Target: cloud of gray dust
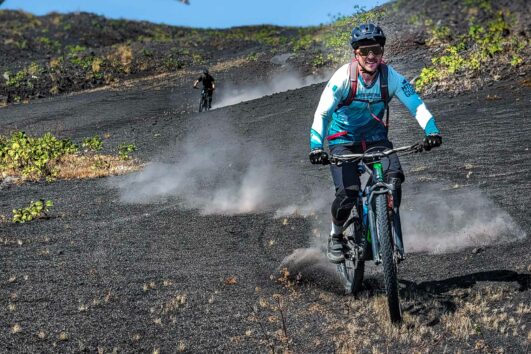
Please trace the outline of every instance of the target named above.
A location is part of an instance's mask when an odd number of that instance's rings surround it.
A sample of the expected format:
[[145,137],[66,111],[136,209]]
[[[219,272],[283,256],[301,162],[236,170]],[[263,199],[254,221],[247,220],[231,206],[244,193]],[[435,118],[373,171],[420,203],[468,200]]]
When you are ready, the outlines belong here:
[[506,211],[502,209],[477,189],[464,188],[453,190],[449,190],[440,184],[423,185],[415,194],[409,193],[407,186],[404,194],[405,198],[401,211],[402,226],[406,248],[410,252],[420,252],[441,253],[458,251],[467,247],[475,247],[514,241],[524,238],[526,234]]
[[213,108],[219,108],[259,98],[264,96],[295,89],[326,81],[330,78],[332,72],[326,72],[321,75],[313,75],[302,77],[295,72],[277,73],[269,81],[256,84],[240,85],[227,83],[223,88],[219,90],[219,100],[217,97],[213,104]]
[[269,150],[256,142],[247,140],[236,133],[229,123],[219,121],[201,129],[197,129],[188,135],[186,140],[163,153],[175,161],[167,162],[151,162],[140,172],[113,179],[111,184],[120,190],[120,201],[127,203],[156,203],[170,199],[177,200],[183,208],[198,209],[203,214],[226,214],[230,215],[254,212],[275,212],[277,218],[290,215],[308,216],[323,208],[328,201],[320,190],[308,193],[296,171],[291,167],[274,160],[277,154],[267,154]]
[[[401,211],[401,219],[406,251],[410,253],[421,252],[426,252],[434,254],[456,252],[468,247],[475,247],[516,241],[525,237],[526,234],[506,211],[500,208],[480,191],[476,189],[468,189],[450,190],[441,184],[424,184],[414,192],[406,184]],[[281,262],[280,269],[287,268],[292,275],[301,274],[304,279],[324,278],[334,272],[335,267],[327,261],[325,254],[327,238],[330,231],[329,203],[324,209],[313,218],[313,225],[309,238],[309,247],[297,249]]]

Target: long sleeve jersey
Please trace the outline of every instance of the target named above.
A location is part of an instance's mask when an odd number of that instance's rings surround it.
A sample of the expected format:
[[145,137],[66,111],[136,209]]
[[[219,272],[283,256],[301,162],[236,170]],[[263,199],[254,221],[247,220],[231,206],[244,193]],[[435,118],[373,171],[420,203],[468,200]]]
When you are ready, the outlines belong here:
[[[382,141],[387,139],[387,129],[383,124],[385,111],[385,107],[380,90],[380,76],[369,87],[365,84],[360,73],[358,77],[358,82],[355,100],[349,105],[338,108],[339,103],[346,100],[350,92],[349,64],[346,64],[336,71],[328,83],[321,96],[320,101],[314,116],[314,120],[311,128],[310,149],[322,149],[324,137],[329,136],[329,145]],[[411,84],[400,74],[388,65],[388,80],[389,100],[396,95],[407,108],[424,130],[426,135],[439,133],[433,117]]]

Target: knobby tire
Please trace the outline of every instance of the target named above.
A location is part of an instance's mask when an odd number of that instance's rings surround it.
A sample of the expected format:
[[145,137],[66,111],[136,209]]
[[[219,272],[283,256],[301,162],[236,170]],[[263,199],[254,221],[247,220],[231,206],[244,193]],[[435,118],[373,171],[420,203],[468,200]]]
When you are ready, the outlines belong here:
[[203,93],[200,100],[199,111],[200,112],[209,110],[208,109],[208,105],[206,95],[203,95]]
[[352,259],[346,259],[343,263],[337,265],[340,276],[341,281],[345,289],[345,293],[355,295],[361,291],[364,275],[364,261],[358,261],[356,268],[355,263]]
[[199,112],[202,112],[203,110],[203,98],[201,98],[199,106]]
[[391,228],[387,206],[387,194],[381,194],[375,197],[376,211],[376,220],[378,236],[384,271],[384,280],[389,309],[390,318],[393,323],[400,322],[402,318],[399,299],[398,283],[398,279],[396,261],[394,255],[394,251]]

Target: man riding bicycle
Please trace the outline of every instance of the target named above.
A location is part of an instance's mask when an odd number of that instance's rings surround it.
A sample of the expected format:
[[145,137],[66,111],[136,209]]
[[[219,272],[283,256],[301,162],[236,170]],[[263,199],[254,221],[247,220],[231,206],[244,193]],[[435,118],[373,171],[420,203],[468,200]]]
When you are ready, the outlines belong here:
[[[328,155],[323,149],[324,139],[328,140],[329,151],[335,155],[362,153],[373,147],[392,148],[392,144],[388,139],[388,102],[395,94],[415,118],[426,134],[423,145],[427,150],[441,145],[442,139],[433,117],[411,84],[400,74],[382,61],[386,38],[381,28],[373,24],[364,24],[352,29],[351,44],[355,58],[352,62],[341,67],[330,79],[321,96],[311,129],[309,158],[312,164],[328,164]],[[332,207],[332,223],[327,250],[327,256],[332,263],[344,262],[342,226],[348,218],[352,209],[358,202],[361,185],[356,164],[344,164],[339,166],[331,165],[331,172],[336,192]],[[401,198],[401,183],[405,180],[398,156],[394,152],[383,162],[386,182],[394,185],[393,206],[398,214]]]
[[198,88],[197,86],[201,81],[203,85],[203,89],[206,92],[208,100],[208,109],[210,109],[212,100],[213,92],[215,89],[215,79],[209,73],[208,69],[205,68],[202,73],[202,74],[194,83],[193,87],[196,89]]

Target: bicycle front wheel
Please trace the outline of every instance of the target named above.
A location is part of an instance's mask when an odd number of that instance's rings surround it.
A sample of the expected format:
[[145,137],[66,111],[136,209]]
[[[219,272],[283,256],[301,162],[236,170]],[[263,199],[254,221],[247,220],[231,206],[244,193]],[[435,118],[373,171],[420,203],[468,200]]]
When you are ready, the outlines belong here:
[[387,204],[387,194],[380,194],[375,198],[376,210],[376,220],[377,232],[380,248],[382,258],[382,262],[384,270],[384,280],[389,309],[390,317],[391,321],[396,323],[401,321],[402,317],[399,299],[398,282],[398,278],[396,260],[394,256],[394,249]]

